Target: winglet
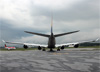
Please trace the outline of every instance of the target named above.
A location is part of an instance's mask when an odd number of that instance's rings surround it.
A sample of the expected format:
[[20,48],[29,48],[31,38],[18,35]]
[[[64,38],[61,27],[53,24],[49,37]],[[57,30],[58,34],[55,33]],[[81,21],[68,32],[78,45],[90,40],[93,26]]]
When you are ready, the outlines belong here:
[[94,42],[95,42],[99,40],[99,38],[96,38],[98,39],[91,41]]
[[96,39],[96,41],[100,40],[98,39],[100,38]]
[[5,43],[5,41],[3,39],[2,41]]

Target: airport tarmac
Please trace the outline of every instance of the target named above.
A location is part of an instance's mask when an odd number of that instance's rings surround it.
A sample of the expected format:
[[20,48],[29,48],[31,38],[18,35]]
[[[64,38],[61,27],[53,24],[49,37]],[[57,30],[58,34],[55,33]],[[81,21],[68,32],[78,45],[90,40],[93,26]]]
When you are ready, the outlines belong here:
[[79,49],[68,49],[62,50],[58,52],[57,51],[53,52],[45,51],[46,52],[42,51],[35,50],[27,51],[0,51],[0,72],[100,72],[100,51],[98,50],[91,50],[91,48],[87,48],[89,49],[87,50],[83,48],[84,49],[77,48]]

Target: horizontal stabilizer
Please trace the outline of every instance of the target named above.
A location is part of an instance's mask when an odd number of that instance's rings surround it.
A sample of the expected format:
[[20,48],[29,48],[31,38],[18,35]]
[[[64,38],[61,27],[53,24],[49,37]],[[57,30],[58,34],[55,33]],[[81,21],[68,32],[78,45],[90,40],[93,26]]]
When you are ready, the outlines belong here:
[[37,35],[46,37],[50,37],[50,35],[49,35],[38,33],[26,31],[24,31],[24,32]]
[[75,33],[80,31],[78,30],[76,31],[69,32],[65,33],[53,35],[56,37],[62,36],[65,35]]

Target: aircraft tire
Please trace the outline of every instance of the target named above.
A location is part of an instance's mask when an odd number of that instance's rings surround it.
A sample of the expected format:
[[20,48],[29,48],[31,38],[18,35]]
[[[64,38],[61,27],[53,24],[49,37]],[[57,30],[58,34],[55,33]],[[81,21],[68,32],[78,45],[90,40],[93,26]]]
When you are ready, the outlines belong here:
[[59,47],[57,50],[58,51],[60,51]]
[[50,51],[51,52],[54,50],[51,48]]
[[44,49],[43,47],[42,51],[46,51],[45,47]]

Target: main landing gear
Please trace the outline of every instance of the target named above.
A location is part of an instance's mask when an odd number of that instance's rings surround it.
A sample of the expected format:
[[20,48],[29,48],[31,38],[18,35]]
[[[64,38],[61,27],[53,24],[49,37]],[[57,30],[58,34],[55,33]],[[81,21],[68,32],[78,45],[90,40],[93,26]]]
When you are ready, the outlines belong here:
[[57,51],[60,51],[60,48],[58,48]]
[[53,50],[51,47],[50,49],[51,53]]
[[42,51],[46,51],[45,47],[44,49],[43,47]]
[[[50,48],[50,52],[53,52],[53,50],[54,49]],[[60,48],[58,48],[57,51],[60,51]]]

